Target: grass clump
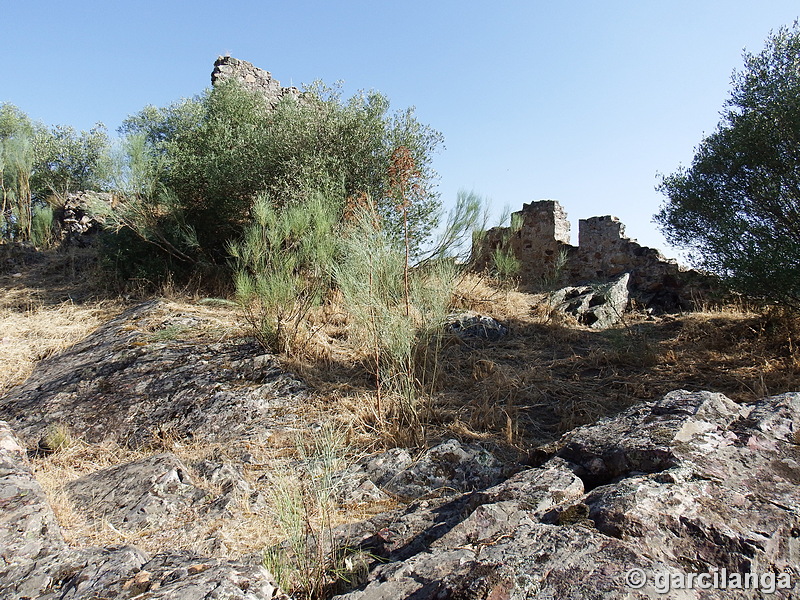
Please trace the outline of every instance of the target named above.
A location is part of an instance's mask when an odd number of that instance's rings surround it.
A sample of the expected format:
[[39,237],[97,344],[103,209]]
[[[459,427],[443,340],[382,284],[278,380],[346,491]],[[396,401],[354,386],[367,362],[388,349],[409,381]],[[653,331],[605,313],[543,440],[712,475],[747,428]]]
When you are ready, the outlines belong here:
[[53,209],[48,205],[34,207],[31,218],[31,230],[30,232],[31,240],[36,247],[43,248],[47,248],[53,245],[55,238],[53,227],[54,216]]
[[69,426],[63,423],[57,423],[49,426],[43,439],[40,443],[40,448],[46,449],[48,452],[55,453],[68,449],[73,443],[73,438]]
[[343,431],[335,426],[324,426],[306,443],[297,439],[298,464],[292,476],[277,478],[273,483],[271,501],[275,521],[285,540],[282,544],[264,549],[263,564],[273,575],[281,588],[303,598],[314,599],[327,597],[339,578],[344,565],[339,563],[337,545],[332,533],[332,529],[341,479],[339,475],[346,465],[345,460],[346,448]]

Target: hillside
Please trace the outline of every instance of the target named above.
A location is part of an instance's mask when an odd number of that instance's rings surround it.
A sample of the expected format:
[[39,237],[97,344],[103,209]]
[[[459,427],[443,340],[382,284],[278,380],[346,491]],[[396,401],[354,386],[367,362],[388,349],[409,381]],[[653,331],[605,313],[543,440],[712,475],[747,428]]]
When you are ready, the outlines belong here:
[[[464,275],[453,298],[453,311],[469,310],[499,320],[510,332],[500,340],[468,343],[452,335],[441,354],[435,391],[426,400],[414,432],[376,413],[374,381],[364,367],[364,353],[347,344],[348,323],[333,300],[314,318],[319,327],[307,353],[282,360],[258,346],[233,303],[165,289],[160,297],[116,297],[94,286],[91,253],[75,250],[66,254],[25,252],[5,257],[0,304],[0,417],[10,427],[3,430],[4,498],[27,499],[5,504],[1,532],[12,557],[0,570],[0,588],[7,597],[80,598],[93,596],[151,598],[272,598],[278,582],[298,596],[350,592],[347,598],[410,597],[506,598],[526,589],[529,597],[645,597],[622,586],[622,573],[635,566],[652,572],[701,571],[711,567],[781,572],[798,553],[792,527],[799,527],[797,485],[799,401],[795,393],[762,400],[798,388],[797,320],[790,316],[748,311],[744,305],[657,316],[632,309],[616,327],[597,332],[554,310],[546,296],[503,287],[476,275]],[[581,578],[602,572],[589,596]],[[19,531],[34,535],[35,546],[19,545]]]

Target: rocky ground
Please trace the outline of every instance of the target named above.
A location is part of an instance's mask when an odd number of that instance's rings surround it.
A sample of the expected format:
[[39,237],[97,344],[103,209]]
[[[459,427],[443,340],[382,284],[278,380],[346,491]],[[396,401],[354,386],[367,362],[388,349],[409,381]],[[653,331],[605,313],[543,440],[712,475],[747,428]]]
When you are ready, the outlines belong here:
[[[474,293],[460,303],[482,315],[490,303],[502,326],[485,317],[460,318],[456,333],[462,340],[444,349],[444,384],[439,403],[431,407],[427,445],[414,449],[369,439],[374,424],[361,414],[374,399],[363,393],[370,383],[331,354],[294,372],[242,335],[229,306],[161,300],[118,302],[103,312],[86,302],[46,296],[44,289],[35,309],[20,304],[29,284],[10,274],[2,311],[3,339],[22,344],[20,321],[84,319],[70,340],[28,360],[33,371],[0,394],[0,598],[256,599],[318,596],[354,599],[653,598],[795,598],[800,577],[800,393],[767,394],[767,389],[790,389],[798,370],[789,332],[756,315],[637,318],[602,333],[537,312],[535,297],[509,292]],[[718,590],[687,580],[706,573]],[[694,391],[670,391],[682,377]],[[491,333],[486,340],[468,337],[475,328]],[[728,395],[701,390],[702,380]],[[736,578],[758,573],[758,581]]]
[[[353,512],[362,503],[391,509],[334,527],[320,548],[348,568],[333,589],[345,598],[654,598],[670,580],[674,598],[761,598],[772,581],[775,598],[794,598],[800,553],[800,394],[787,393],[744,406],[716,393],[675,391],[655,400],[640,403],[614,417],[571,430],[556,441],[531,452],[526,462],[510,462],[475,444],[446,440],[421,454],[398,448],[365,456],[333,475],[338,504]],[[132,307],[70,349],[42,361],[31,377],[0,400],[0,504],[0,598],[275,598],[283,596],[258,551],[232,558],[223,538],[208,535],[203,522],[236,519],[234,505],[245,497],[251,511],[268,510],[267,486],[251,483],[255,449],[297,432],[318,430],[322,426],[304,411],[311,394],[304,382],[280,369],[273,358],[239,342],[190,343],[173,340],[177,331],[196,324],[191,314],[164,316],[157,301]],[[61,491],[73,507],[99,525],[124,532],[182,527],[186,547],[147,551],[130,544],[88,546],[69,544],[34,473],[38,457],[54,451],[50,426],[69,422],[71,434],[91,445],[111,438],[128,447],[156,447],[168,433],[175,440],[201,439],[210,452],[191,463],[165,450],[92,471],[63,483]],[[759,589],[681,590],[679,576],[716,571],[727,574],[760,573]],[[649,577],[643,587],[636,587],[639,572]],[[214,454],[224,441],[228,452]]]

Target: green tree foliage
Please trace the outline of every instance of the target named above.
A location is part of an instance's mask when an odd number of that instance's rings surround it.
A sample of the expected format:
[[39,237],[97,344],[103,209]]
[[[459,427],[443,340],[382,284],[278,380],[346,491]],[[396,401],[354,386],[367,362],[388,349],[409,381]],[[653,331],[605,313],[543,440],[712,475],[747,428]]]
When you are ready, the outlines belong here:
[[6,103],[0,105],[0,192],[2,196],[2,203],[0,207],[0,232],[3,238],[29,240],[31,235],[32,201],[30,179],[34,161],[33,141],[34,125],[23,111],[10,104]]
[[724,108],[716,131],[704,139],[697,149],[691,168],[683,168],[664,178],[659,189],[669,198],[655,218],[671,242],[691,249],[693,263],[716,274],[736,289],[751,295],[800,307],[800,29],[796,22],[792,28],[785,27],[770,35],[762,53],[744,55],[744,70],[734,74],[732,93]]
[[88,131],[77,131],[70,126],[37,127],[32,140],[35,159],[31,181],[35,198],[42,200],[51,194],[63,199],[68,193],[83,190],[102,190],[107,188],[111,172],[111,146],[105,127],[99,123]]
[[245,90],[231,80],[196,98],[161,109],[149,107],[126,121],[121,131],[142,138],[152,164],[157,163],[157,180],[162,189],[171,190],[184,222],[192,228],[198,248],[192,260],[224,264],[228,242],[238,238],[246,225],[255,197],[265,192],[277,207],[299,203],[318,193],[338,197],[367,193],[378,200],[385,226],[399,244],[403,240],[402,217],[395,208],[388,180],[388,168],[393,150],[402,145],[409,148],[425,185],[423,197],[407,215],[417,250],[434,224],[439,202],[431,184],[435,175],[431,168],[431,155],[441,142],[441,135],[416,121],[412,110],[390,114],[388,100],[378,93],[358,94],[345,103],[337,90],[315,85],[305,92],[301,103],[287,98],[275,108],[269,107],[261,96]]
[[46,209],[46,201],[52,194],[62,198],[69,192],[87,189],[102,189],[110,171],[110,142],[103,126],[99,124],[88,132],[78,132],[71,127],[57,126],[49,128],[40,123],[32,122],[24,112],[9,103],[5,103],[0,106],[0,191],[2,198],[0,209],[0,233],[3,238],[28,241],[33,237],[44,242],[50,239],[50,233],[43,227],[47,221],[52,222],[52,212]]

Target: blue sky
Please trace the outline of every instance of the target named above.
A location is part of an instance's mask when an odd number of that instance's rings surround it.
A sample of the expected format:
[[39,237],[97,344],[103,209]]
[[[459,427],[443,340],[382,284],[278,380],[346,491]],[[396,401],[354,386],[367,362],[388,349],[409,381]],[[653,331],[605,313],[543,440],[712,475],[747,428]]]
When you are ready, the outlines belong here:
[[360,89],[376,89],[386,94],[397,109],[415,105],[419,119],[444,133],[445,149],[433,159],[443,200],[448,206],[460,188],[471,189],[491,199],[496,216],[506,204],[516,211],[525,201],[559,199],[573,222],[573,243],[577,243],[577,219],[613,213],[626,223],[628,235],[675,256],[651,221],[664,198],[655,190],[658,175],[690,163],[695,145],[714,129],[730,89],[731,73],[742,66],[742,50],[760,51],[769,32],[800,17],[797,0],[666,1],[478,2],[439,0],[395,2],[341,0],[149,2],[1,0],[3,70],[0,79],[0,101],[12,102],[37,120],[87,129],[100,120],[114,133],[124,118],[148,104],[163,105],[207,88],[215,57],[226,53],[270,71],[283,85],[342,80],[346,97]]

